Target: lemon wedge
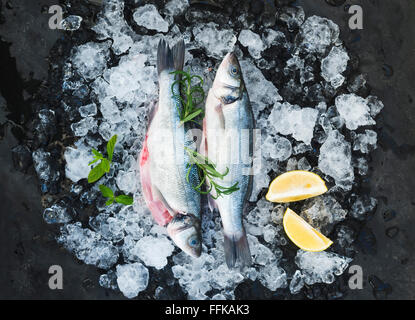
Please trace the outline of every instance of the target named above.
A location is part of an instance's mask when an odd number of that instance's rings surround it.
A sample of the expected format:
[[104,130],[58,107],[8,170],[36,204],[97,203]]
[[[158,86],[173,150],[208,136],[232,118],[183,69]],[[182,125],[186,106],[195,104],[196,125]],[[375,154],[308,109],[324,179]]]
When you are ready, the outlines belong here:
[[287,203],[306,199],[320,195],[326,192],[327,188],[324,181],[320,177],[320,176],[312,172],[306,171],[296,170],[294,171],[290,171],[280,175],[272,181],[265,197],[268,201],[272,202]]
[[303,219],[293,211],[291,209],[287,208],[283,218],[283,226],[285,231],[287,235],[293,243],[303,250],[308,251],[317,252],[326,250],[327,248],[331,246],[333,242],[311,226]]

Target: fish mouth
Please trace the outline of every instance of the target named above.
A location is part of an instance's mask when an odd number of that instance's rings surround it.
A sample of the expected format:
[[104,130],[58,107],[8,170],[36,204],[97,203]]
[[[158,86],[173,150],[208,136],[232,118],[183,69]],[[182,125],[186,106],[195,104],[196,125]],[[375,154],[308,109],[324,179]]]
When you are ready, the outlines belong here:
[[237,58],[235,53],[234,52],[230,52],[225,56],[225,60],[226,60],[231,63],[235,65],[238,65],[239,67],[239,62]]

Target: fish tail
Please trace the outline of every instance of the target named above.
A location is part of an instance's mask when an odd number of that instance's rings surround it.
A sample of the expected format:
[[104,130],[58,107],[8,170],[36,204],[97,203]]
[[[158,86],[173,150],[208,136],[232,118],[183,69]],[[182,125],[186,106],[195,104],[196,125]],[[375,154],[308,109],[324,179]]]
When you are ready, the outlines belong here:
[[159,43],[158,47],[157,56],[157,66],[158,74],[165,70],[171,70],[169,71],[178,70],[183,70],[185,50],[184,42],[185,41],[181,40],[171,49],[166,41],[162,39]]
[[172,49],[174,66],[175,70],[183,70],[185,53],[185,45],[183,40],[181,40],[175,44]]
[[229,235],[224,232],[224,246],[225,258],[228,268],[232,268],[235,267],[237,261],[241,262],[239,267],[250,266],[252,262],[251,255],[247,238],[245,230],[243,229],[241,234],[231,234]]

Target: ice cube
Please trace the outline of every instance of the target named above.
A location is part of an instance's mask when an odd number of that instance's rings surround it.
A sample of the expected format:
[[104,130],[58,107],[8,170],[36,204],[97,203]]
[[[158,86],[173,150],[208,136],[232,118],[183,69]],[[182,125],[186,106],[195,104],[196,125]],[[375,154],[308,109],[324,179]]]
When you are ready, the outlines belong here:
[[243,45],[241,46],[247,47],[250,54],[253,58],[257,59],[261,58],[261,52],[267,48],[265,46],[259,35],[249,30],[243,29],[245,30],[242,30],[238,38],[239,42]]
[[262,34],[262,38],[263,42],[267,48],[277,45],[286,45],[287,40],[286,39],[285,34],[280,31],[276,31],[272,29],[265,29],[263,33]]
[[64,203],[60,202],[53,205],[50,208],[46,208],[43,213],[43,217],[46,223],[51,224],[60,224],[67,223],[73,220],[74,213],[75,215],[74,210],[70,207],[66,206]]
[[359,174],[362,175],[366,175],[369,169],[368,164],[366,159],[361,157],[362,158],[357,158],[353,159],[353,165],[356,169],[357,168]]
[[349,226],[345,225],[341,225],[338,230],[337,233],[337,243],[343,248],[350,248],[351,244],[355,241],[355,232]]
[[272,210],[271,215],[271,219],[274,224],[278,225],[282,225],[283,217],[284,214],[286,210],[286,205],[281,204],[277,204]]
[[370,113],[373,118],[377,116],[384,107],[383,103],[375,96],[368,96],[367,99],[368,105],[370,109]]
[[71,128],[75,136],[86,136],[89,131],[94,132],[96,132],[97,128],[97,121],[92,117],[85,117],[78,122],[71,125]]
[[325,234],[329,234],[332,230],[333,226],[337,223],[345,219],[347,213],[336,200],[336,199],[329,195],[322,195],[322,196],[307,200],[302,211],[300,215],[312,226],[320,231]]
[[123,295],[130,299],[136,297],[139,293],[147,288],[149,280],[149,274],[148,269],[138,262],[130,264],[117,265],[116,269],[117,281],[118,286]]
[[114,247],[110,241],[101,239],[100,235],[89,229],[82,228],[80,221],[72,224],[67,224],[61,228],[61,233],[57,239],[59,243],[63,245],[68,250],[74,253],[78,259],[82,260],[87,264],[91,264],[103,269],[109,269],[118,261],[118,250]]
[[167,258],[171,255],[174,250],[174,246],[172,244],[170,240],[163,236],[156,237],[150,236],[146,236],[139,240],[133,250],[142,261],[148,266],[154,267],[159,270],[163,268],[167,265]]
[[254,64],[247,60],[240,60],[240,63],[245,83],[250,84],[246,87],[249,95],[251,104],[255,118],[258,119],[260,111],[264,110],[267,106],[282,100],[282,98],[278,92],[278,90],[273,84],[265,78],[260,69],[256,68]]
[[375,198],[367,196],[368,195],[361,195],[363,196],[358,196],[353,203],[351,207],[350,213],[353,218],[360,220],[365,220],[373,213],[376,208],[377,204],[377,200]]
[[341,86],[346,78],[341,74],[347,69],[347,64],[349,57],[346,51],[343,47],[338,47],[334,46],[328,55],[322,60],[321,65],[321,74],[324,79],[331,84],[332,88],[337,88]]
[[134,21],[138,24],[136,25],[142,26],[150,30],[155,30],[159,32],[168,32],[169,24],[162,18],[157,9],[155,5],[151,4],[147,4],[136,9],[133,15]]
[[363,153],[368,153],[373,150],[376,149],[377,138],[377,134],[375,131],[371,130],[365,130],[365,134],[358,134],[355,139],[353,145],[353,150],[358,150],[362,152]]
[[328,19],[322,17],[316,16],[312,16],[307,18],[300,28],[300,31],[297,36],[299,43],[299,48],[307,52],[319,54],[320,56],[324,54],[329,46],[337,42],[340,33],[338,25]]
[[343,135],[336,130],[329,132],[328,137],[321,147],[318,163],[319,170],[335,179],[336,185],[345,190],[350,190],[354,179],[354,171],[351,162],[351,148],[350,143],[346,141]]
[[290,141],[287,139],[278,135],[273,136],[269,135],[266,138],[262,146],[262,152],[265,157],[279,161],[285,161],[291,156],[292,152],[292,147]]
[[93,159],[92,153],[90,149],[84,145],[82,145],[77,148],[67,147],[64,154],[65,162],[66,160],[65,173],[66,177],[74,182],[78,182],[79,180],[87,177],[91,169],[89,165],[88,165]]
[[200,46],[205,48],[208,55],[214,58],[221,59],[228,53],[232,51],[237,40],[237,39],[232,29],[220,28],[218,24],[211,22],[204,24],[199,24],[193,27],[193,33],[196,43]]
[[278,18],[282,21],[286,23],[289,31],[293,31],[301,26],[304,22],[305,18],[305,14],[303,8],[300,6],[283,6],[280,13]]
[[262,270],[261,271],[259,277],[260,282],[271,291],[275,291],[276,289],[286,287],[287,285],[287,276],[285,270],[280,267],[276,264],[270,264],[260,269]]
[[56,184],[60,178],[60,173],[58,169],[54,164],[52,160],[52,155],[48,152],[47,152],[42,149],[38,149],[32,153],[32,156],[35,170],[39,179],[41,183],[41,188],[43,193],[50,192],[55,193],[57,192],[56,188]]
[[133,193],[136,191],[137,187],[137,176],[135,172],[133,171],[127,171],[119,170],[117,175],[116,182],[119,189],[127,193]]
[[117,277],[115,271],[111,270],[109,270],[106,274],[102,274],[99,278],[99,285],[105,288],[114,290],[118,289],[117,281]]
[[112,39],[112,48],[115,54],[119,55],[127,51],[133,44],[132,35],[134,34],[124,18],[124,1],[114,0],[106,0],[104,3],[103,9],[98,15],[97,23],[91,29],[96,32],[99,40],[104,40],[110,38]]
[[226,297],[224,295],[219,293],[220,294],[215,294],[212,298],[211,300],[226,300]]
[[79,29],[83,20],[83,18],[79,16],[73,15],[69,15],[60,22],[60,28],[67,31],[74,31]]
[[315,283],[333,283],[335,279],[335,276],[339,276],[345,271],[352,259],[338,255],[334,253],[324,251],[320,252],[311,252],[300,250],[298,250],[295,258],[295,262],[304,276],[304,281],[307,285],[311,285]]
[[318,111],[312,108],[301,108],[296,105],[292,105],[287,102],[281,103],[277,102],[274,106],[268,119],[268,125],[274,128],[276,132],[285,135],[292,135],[293,138],[310,145],[313,136],[314,127],[318,116]]
[[296,294],[300,292],[304,285],[304,277],[300,270],[296,270],[291,281],[289,285],[290,292],[293,294]]
[[303,170],[307,171],[311,169],[312,168],[310,164],[306,158],[304,157],[302,157],[298,162],[298,168],[299,170]]
[[358,127],[366,125],[372,125],[376,123],[372,118],[370,114],[370,109],[367,100],[354,94],[344,94],[336,97],[335,101],[336,107],[341,117],[345,120],[346,126],[349,130],[356,130]]
[[166,14],[172,17],[177,16],[181,14],[189,7],[189,3],[188,0],[170,0],[165,6],[164,11],[165,9]]
[[297,162],[296,158],[292,158],[288,159],[286,167],[286,171],[290,171],[297,170],[298,168],[298,160]]
[[94,79],[102,75],[107,66],[107,62],[109,59],[109,48],[111,44],[108,40],[105,42],[98,43],[96,42],[89,42],[85,44],[81,45],[76,48],[74,53],[71,58],[73,66],[79,73],[83,78],[90,80]]
[[250,199],[250,201],[256,201],[257,198],[262,189],[268,187],[270,182],[270,179],[267,173],[268,172],[260,171],[253,176],[253,185],[251,194]]
[[263,233],[264,241],[268,243],[273,243],[277,234],[278,233],[276,228],[270,224],[267,224],[263,229]]
[[113,217],[110,217],[109,214],[102,213],[94,217],[90,217],[89,223],[92,229],[98,233],[104,238],[116,242],[122,240],[124,237],[124,221],[118,219]]
[[97,107],[95,103],[90,103],[92,104],[85,105],[80,107],[78,111],[82,117],[91,117],[96,115],[97,113]]

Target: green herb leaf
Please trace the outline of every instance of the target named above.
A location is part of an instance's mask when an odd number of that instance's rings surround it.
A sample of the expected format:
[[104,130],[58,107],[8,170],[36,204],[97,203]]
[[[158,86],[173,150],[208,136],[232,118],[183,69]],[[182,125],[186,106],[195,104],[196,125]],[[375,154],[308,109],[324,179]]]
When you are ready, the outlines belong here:
[[112,190],[106,186],[101,184],[100,186],[99,184],[99,188],[103,196],[107,198],[114,198],[114,194]]
[[99,152],[95,149],[92,149],[92,153],[94,154],[97,159],[101,159],[105,157]]
[[[180,126],[189,121],[196,122],[195,118],[201,115],[204,109],[195,107],[199,104],[203,102],[205,96],[203,88],[203,80],[201,76],[195,75],[190,75],[190,73],[180,70],[178,70],[170,73],[176,75],[178,79],[173,82],[171,86],[171,90],[173,98],[179,100],[181,105],[181,111],[177,105],[178,112],[180,116]],[[192,85],[192,79],[197,79],[200,81],[196,85]],[[181,94],[177,92],[177,85],[179,86],[179,90]]]
[[115,135],[108,141],[107,145],[107,149],[108,159],[111,163],[112,159],[114,150],[117,139],[117,135]]
[[[198,152],[187,147],[183,147],[189,156],[190,160],[190,164],[188,164],[188,170],[186,175],[186,179],[188,183],[190,183],[189,178],[190,172],[194,165],[196,165],[201,182],[197,185],[192,187],[197,191],[202,194],[209,194],[214,187],[217,196],[213,196],[214,200],[223,195],[228,195],[240,189],[237,182],[233,185],[229,187],[225,187],[218,184],[212,179],[215,178],[223,179],[229,172],[229,168],[226,168],[225,172],[222,174],[217,171],[215,165],[206,157],[198,153]],[[201,188],[205,181],[207,181],[210,189],[204,192]]]
[[133,204],[133,198],[129,196],[125,195],[120,195],[116,197],[115,200],[118,204],[119,203],[126,205],[130,205]]
[[107,206],[111,205],[114,201],[114,198],[111,198],[107,200],[105,204],[107,205],[105,206]]
[[102,158],[100,165],[101,165],[103,170],[104,170],[104,172],[108,173],[110,170],[110,161],[108,159],[104,158],[103,160]]
[[101,162],[93,168],[91,170],[89,173],[88,177],[88,181],[89,183],[93,183],[99,180],[105,173],[104,166],[103,168],[103,163]]
[[190,121],[197,117],[203,110],[201,109],[199,109],[197,110],[191,114],[187,116],[185,116],[183,120],[181,120],[180,124],[184,124],[185,122]]
[[101,159],[95,159],[89,163],[87,164],[90,165],[91,165],[95,163]]

